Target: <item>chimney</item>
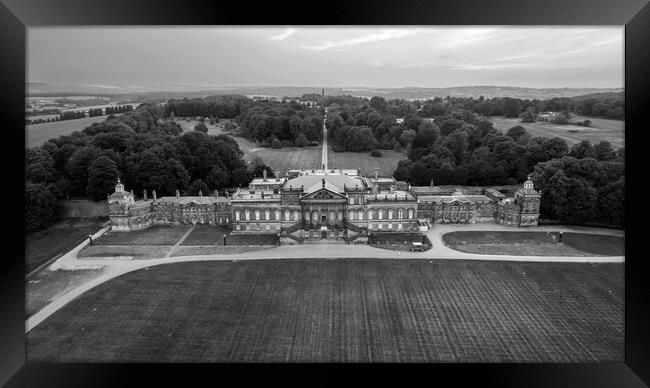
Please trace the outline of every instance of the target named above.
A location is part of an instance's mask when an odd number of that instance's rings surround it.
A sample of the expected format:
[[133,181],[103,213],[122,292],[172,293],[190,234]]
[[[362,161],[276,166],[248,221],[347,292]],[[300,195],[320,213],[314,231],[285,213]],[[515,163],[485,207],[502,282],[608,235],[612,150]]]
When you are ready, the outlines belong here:
[[325,182],[326,182],[324,178],[322,180],[322,187],[325,188]]
[[266,183],[267,179],[267,172],[265,168],[263,171],[263,181],[265,181]]
[[433,187],[434,186],[433,179],[431,179],[430,183],[430,187]]
[[375,179],[378,179],[378,168],[374,168],[374,173]]
[[277,169],[275,171],[274,169],[274,174],[277,182],[278,181],[280,180],[280,171],[281,170]]
[[153,201],[155,202],[157,199],[157,195],[155,190],[154,189],[152,193],[153,195]]
[[198,195],[199,193],[199,197],[202,197],[202,192],[200,189]]
[[147,199],[147,191],[145,188],[143,191],[143,197],[146,202]]
[[180,197],[180,195],[179,190],[176,190],[175,193],[176,197]]

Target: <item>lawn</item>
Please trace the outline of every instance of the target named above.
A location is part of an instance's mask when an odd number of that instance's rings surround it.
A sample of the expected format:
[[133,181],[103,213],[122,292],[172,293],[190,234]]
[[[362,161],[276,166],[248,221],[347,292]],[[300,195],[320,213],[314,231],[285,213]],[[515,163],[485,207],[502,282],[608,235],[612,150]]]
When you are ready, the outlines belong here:
[[[259,156],[267,165],[274,169],[280,169],[283,173],[290,169],[315,169],[321,167],[321,147],[317,146],[301,148],[295,147],[287,147],[279,149],[267,148],[260,147],[258,144],[242,137],[236,137],[223,129],[223,124],[228,120],[222,120],[218,123],[213,125],[207,124],[208,130],[208,134],[212,135],[225,134],[229,135],[235,139],[244,153],[244,159],[248,162]],[[188,122],[184,119],[176,120],[184,131],[191,131],[199,122],[193,119]]]
[[270,148],[258,148],[247,153],[244,157],[245,161],[250,161],[257,157],[261,158],[267,165],[274,169],[280,169],[283,174],[288,170],[293,169],[314,169],[321,168],[322,164],[322,147],[313,146],[304,148],[292,147],[278,149]]
[[123,275],[88,291],[49,317],[26,335],[27,361],[44,362],[301,362],[326,361],[395,362],[622,362],[624,358],[624,273],[622,264],[484,262],[452,260],[375,260],[369,259],[331,260],[302,259],[298,260],[272,260],[189,262],[156,266]]
[[410,251],[413,246],[412,242],[421,242],[424,246],[424,251],[431,249],[431,242],[426,235],[423,237],[422,233],[385,233],[374,233],[372,236],[372,246],[385,249],[389,249],[399,251]]
[[[592,121],[592,127],[583,127],[572,125],[557,125],[547,122],[525,123],[521,123],[519,118],[491,117],[489,120],[493,122],[495,128],[500,129],[505,134],[508,129],[517,125],[523,126],[530,135],[534,137],[538,136],[547,138],[554,137],[558,137],[564,139],[570,147],[575,144],[583,140],[590,140],[594,145],[602,140],[609,141],[614,149],[616,149],[624,146],[624,140],[625,136],[624,127],[624,121],[620,120],[613,120],[599,119],[582,116],[575,116],[569,121],[581,121],[587,119]],[[572,133],[568,130],[577,130],[577,133]]]
[[221,245],[201,246],[196,245],[192,246],[179,246],[171,255],[171,257],[186,256],[199,255],[234,254],[257,251],[268,249],[268,247],[254,246],[239,246],[231,245],[225,246]]
[[559,232],[510,232],[460,231],[443,234],[443,241],[450,248],[465,252],[484,254],[551,256],[624,256],[624,237],[595,234],[571,233],[563,233],[561,243],[559,239]]
[[78,258],[123,258],[130,257],[134,259],[148,259],[163,258],[174,247],[171,245],[118,245],[116,246],[102,245],[85,246],[78,254]]
[[94,245],[108,245],[112,246],[117,245],[173,245],[189,230],[190,226],[186,225],[155,225],[143,230],[125,232],[115,231],[109,231],[94,241]]
[[64,135],[68,135],[75,131],[80,131],[94,123],[103,122],[109,116],[97,116],[91,117],[53,122],[28,125],[25,128],[28,147],[37,147],[49,140]]
[[220,226],[215,226],[197,225],[194,229],[181,244],[182,246],[191,245],[205,246],[208,245],[223,245],[223,235],[230,235],[232,230],[230,227]]
[[234,234],[227,237],[226,241],[227,245],[238,246],[256,246],[277,245],[278,238],[276,234]]
[[26,271],[30,272],[47,261],[55,257],[66,253],[87,239],[89,234],[99,231],[106,220],[102,219],[68,219],[59,222],[44,230],[36,232],[25,234],[25,249]]
[[49,303],[53,299],[101,275],[103,271],[102,267],[97,269],[60,270],[52,271],[47,269],[39,272],[29,277],[26,282],[25,287],[25,298],[26,304],[25,309],[26,319],[36,313]]
[[372,157],[369,152],[334,152],[329,146],[328,163],[328,167],[336,169],[355,169],[360,168],[363,176],[374,176],[374,169],[378,167],[378,172],[379,176],[392,176],[400,160],[408,158],[406,155],[392,150],[380,150],[384,156],[378,157]]

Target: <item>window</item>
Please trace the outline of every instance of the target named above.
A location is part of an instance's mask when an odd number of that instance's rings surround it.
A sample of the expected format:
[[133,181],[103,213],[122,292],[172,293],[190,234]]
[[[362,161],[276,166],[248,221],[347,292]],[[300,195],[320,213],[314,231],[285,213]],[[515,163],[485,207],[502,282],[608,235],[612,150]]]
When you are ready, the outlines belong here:
[[351,197],[349,199],[349,204],[354,204],[354,199],[355,198]]
[[298,210],[294,210],[294,219],[295,221],[299,221],[299,214],[300,214]]
[[265,212],[265,218],[263,219],[267,220],[270,220],[270,210],[266,209]]
[[306,221],[309,221],[310,219],[310,213],[307,211],[305,211],[304,216]]
[[288,221],[290,218],[290,214],[289,210],[285,210],[284,213],[284,219]]
[[398,230],[402,230],[402,223],[401,222],[397,224],[397,226]]
[[250,212],[249,210],[245,210],[245,218],[246,220],[250,220]]
[[382,229],[382,223],[378,223],[378,229]]
[[414,218],[413,211],[414,213],[413,209],[408,209],[408,218]]
[[383,209],[379,209],[378,212],[378,219],[381,219],[379,220],[383,219]]
[[364,216],[363,218],[363,210],[359,210],[358,213],[358,218],[359,220],[363,220]]
[[401,209],[398,209],[398,218],[401,219],[403,218],[403,209],[399,208]]
[[392,224],[390,223],[388,223],[388,229],[392,229]]
[[280,220],[280,212],[281,211],[277,210],[275,212],[275,220],[278,221]]
[[388,212],[388,217],[389,219],[393,219],[393,209],[389,209]]
[[240,213],[238,209],[236,212],[235,210],[235,220],[239,221],[240,219]]
[[348,216],[349,220],[354,220],[354,213],[351,209],[348,213]]
[[266,230],[270,230],[270,224],[266,224]]

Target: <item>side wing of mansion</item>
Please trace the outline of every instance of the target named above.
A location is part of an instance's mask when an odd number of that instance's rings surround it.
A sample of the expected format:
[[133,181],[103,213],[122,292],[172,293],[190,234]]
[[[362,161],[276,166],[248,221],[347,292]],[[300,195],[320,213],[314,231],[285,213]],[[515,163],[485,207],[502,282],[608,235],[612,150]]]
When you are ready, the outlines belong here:
[[120,231],[137,230],[160,224],[201,224],[231,226],[234,233],[265,233],[298,238],[352,238],[366,236],[370,233],[394,232],[417,232],[425,224],[493,222],[520,227],[537,226],[539,216],[540,196],[529,179],[511,195],[495,187],[411,186],[392,177],[378,177],[376,168],[373,177],[362,176],[359,170],[290,170],[286,176],[280,177],[278,171],[272,179],[266,176],[254,179],[247,188],[240,188],[231,196],[181,196],[177,190],[175,196],[157,197],[154,190],[152,198],[147,198],[146,190],[142,199],[136,200],[133,192],[125,191],[123,184],[118,181],[114,192],[108,199],[112,229]]

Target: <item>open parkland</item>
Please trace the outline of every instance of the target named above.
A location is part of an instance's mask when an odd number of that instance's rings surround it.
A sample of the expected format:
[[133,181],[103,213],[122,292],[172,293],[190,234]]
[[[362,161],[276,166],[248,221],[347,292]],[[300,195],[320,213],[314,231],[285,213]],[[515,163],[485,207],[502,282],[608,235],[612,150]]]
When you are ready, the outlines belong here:
[[111,232],[104,226],[93,235],[93,244],[86,237],[79,245],[28,276],[26,320],[27,359],[31,361],[166,362],[234,361],[239,362],[316,362],[320,361],[431,362],[585,362],[622,361],[624,353],[624,231],[543,225],[522,231],[494,224],[436,224],[425,234],[432,248],[419,253],[408,250],[409,242],[374,241],[372,245],[324,244],[278,245],[278,241],[259,235],[230,235],[230,229],[188,225],[160,226],[136,232]]

